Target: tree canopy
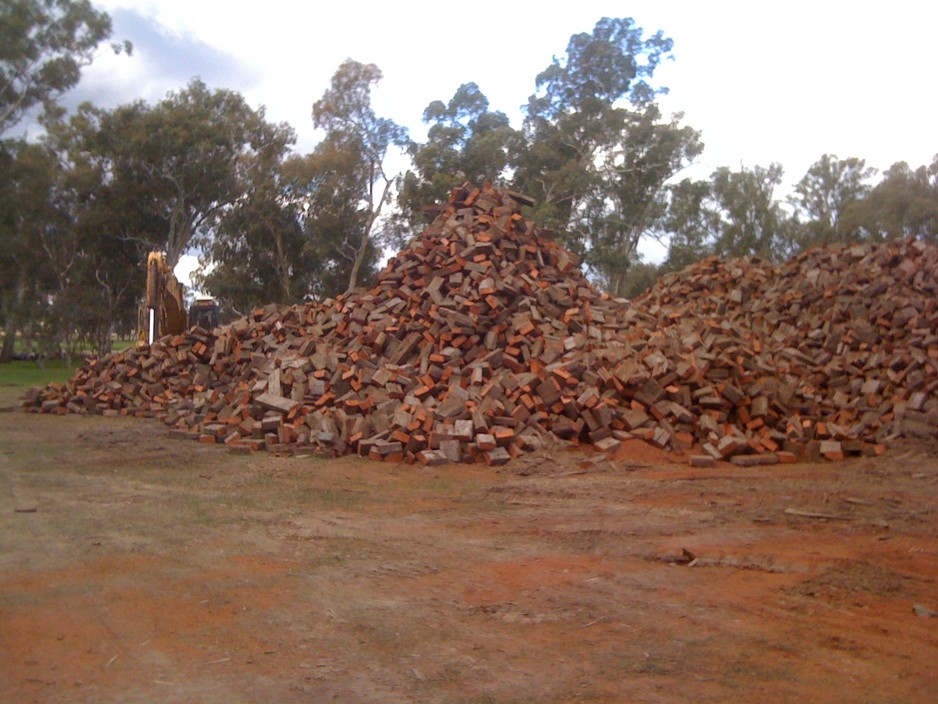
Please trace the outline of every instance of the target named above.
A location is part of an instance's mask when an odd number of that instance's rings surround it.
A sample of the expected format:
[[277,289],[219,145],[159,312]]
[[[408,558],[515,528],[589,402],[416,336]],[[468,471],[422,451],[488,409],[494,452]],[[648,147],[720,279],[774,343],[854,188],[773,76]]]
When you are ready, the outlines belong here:
[[[0,136],[19,123],[27,112],[36,106],[56,99],[78,83],[82,68],[90,64],[100,43],[110,37],[112,30],[110,17],[104,12],[96,10],[88,0],[5,0],[0,9]],[[130,42],[114,46],[115,51],[131,51]]]
[[489,110],[489,100],[475,83],[466,83],[459,87],[448,103],[438,100],[432,102],[424,109],[423,122],[429,125],[426,142],[422,143],[411,142],[407,147],[414,167],[404,175],[398,200],[408,233],[425,225],[433,218],[433,210],[427,211],[424,207],[445,201],[451,188],[466,183],[502,182],[512,158],[520,148],[520,133],[511,127],[509,119],[503,112]]
[[377,115],[371,105],[371,91],[383,76],[375,64],[365,64],[349,59],[342,63],[332,78],[331,86],[313,106],[313,124],[327,133],[315,155],[328,171],[336,175],[338,166],[344,183],[340,187],[334,178],[327,181],[332,187],[326,198],[343,192],[346,207],[354,208],[360,216],[360,223],[350,229],[341,230],[340,237],[331,239],[335,253],[350,259],[347,290],[353,290],[367,271],[367,262],[375,257],[375,233],[384,209],[391,201],[392,192],[397,176],[386,171],[385,161],[391,147],[404,148],[408,143],[407,130],[388,119]]
[[211,90],[200,80],[194,78],[184,90],[171,93],[154,107],[137,102],[107,112],[85,105],[77,117],[87,134],[83,145],[111,176],[115,189],[136,194],[135,203],[158,223],[156,230],[134,234],[166,252],[169,266],[174,267],[191,246],[207,244],[223,212],[244,196],[246,174],[254,161],[284,155],[295,140],[291,127],[266,123],[263,110],[251,109],[239,93],[223,89]]
[[844,216],[844,229],[853,233],[856,237],[878,240],[912,237],[938,243],[938,153],[930,163],[913,169],[905,162],[897,162],[884,173],[881,181],[871,189],[866,197],[851,203]]
[[842,160],[833,155],[825,154],[811,166],[806,174],[794,187],[794,202],[799,213],[805,217],[801,246],[808,246],[852,237],[857,233],[844,218],[846,212],[869,195],[871,188],[869,181],[876,173],[875,169],[865,167],[864,160],[853,157]]
[[581,33],[571,37],[565,57],[557,57],[536,79],[537,92],[528,99],[524,128],[525,141],[514,162],[516,186],[538,200],[531,214],[540,224],[558,231],[566,246],[581,255],[587,267],[608,290],[621,293],[629,267],[634,263],[639,240],[650,233],[663,214],[662,190],[666,182],[698,156],[703,148],[698,131],[680,125],[681,115],[664,117],[654,99],[668,89],[653,84],[655,68],[670,55],[673,43],[659,31],[649,37],[629,18],[618,19],[602,18],[591,34]]

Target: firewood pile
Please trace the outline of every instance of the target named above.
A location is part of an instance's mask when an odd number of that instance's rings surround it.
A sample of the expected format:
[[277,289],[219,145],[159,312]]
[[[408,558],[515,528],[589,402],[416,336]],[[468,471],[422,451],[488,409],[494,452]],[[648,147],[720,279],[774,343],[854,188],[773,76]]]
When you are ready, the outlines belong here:
[[880,453],[895,437],[938,434],[938,247],[915,241],[876,246],[836,246],[810,251],[778,267],[756,259],[708,260],[663,278],[650,292],[631,303],[596,291],[582,274],[574,257],[539,232],[520,212],[527,197],[489,187],[454,189],[449,205],[429,227],[390,261],[371,289],[313,304],[255,309],[249,316],[211,331],[199,329],[92,361],[67,382],[33,390],[23,399],[27,409],[38,412],[154,416],[171,426],[173,435],[224,444],[237,451],[355,453],[377,460],[427,463],[478,462],[499,465],[556,437],[613,452],[625,439],[638,438],[665,449],[694,452],[696,460],[727,459],[742,465]]
[[758,387],[766,388],[786,418],[776,417],[772,425],[784,430],[789,444],[833,458],[874,448],[881,452],[883,444],[902,436],[938,436],[938,247],[915,240],[878,245],[837,245],[808,251],[777,267],[754,258],[721,261],[712,257],[682,272],[664,277],[653,289],[633,303],[657,319],[664,330],[680,335],[688,320],[698,320],[700,325],[734,331],[743,338],[743,349],[731,352],[752,357],[752,365],[764,371],[757,386],[740,385],[746,398],[759,398]]

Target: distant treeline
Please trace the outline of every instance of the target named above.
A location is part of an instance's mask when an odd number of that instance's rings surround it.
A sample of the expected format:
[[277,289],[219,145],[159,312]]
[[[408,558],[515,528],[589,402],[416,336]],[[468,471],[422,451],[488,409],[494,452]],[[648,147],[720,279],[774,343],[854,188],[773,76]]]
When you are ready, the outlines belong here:
[[[373,111],[370,93],[382,77],[378,66],[348,60],[338,67],[327,90],[312,106],[312,120],[325,136],[310,154],[294,153],[295,133],[288,124],[271,124],[236,91],[210,88],[197,79],[153,105],[138,101],[108,111],[87,103],[70,115],[56,101],[76,84],[99,44],[111,37],[111,19],[85,2],[16,1],[0,18],[0,134],[6,135],[40,107],[45,134],[34,143],[9,137],[0,143],[0,301],[4,334],[2,358],[10,358],[16,344],[43,352],[88,346],[107,351],[114,331],[132,332],[144,286],[146,252],[161,248],[173,266],[185,252],[199,252],[202,267],[196,283],[235,313],[266,303],[289,303],[330,296],[368,283],[383,252],[417,234],[433,215],[423,206],[444,201],[451,188],[464,182],[503,184],[536,199],[528,214],[580,257],[585,271],[597,285],[615,295],[633,296],[661,275],[707,256],[757,255],[778,260],[820,242],[914,237],[935,241],[938,231],[938,159],[916,168],[900,162],[879,175],[859,158],[822,155],[783,202],[776,194],[783,175],[779,164],[736,170],[720,167],[706,180],[679,180],[679,175],[705,149],[700,132],[682,123],[683,115],[663,115],[656,100],[665,89],[654,81],[656,67],[671,54],[672,42],[659,31],[649,36],[629,18],[599,20],[592,32],[572,35],[566,50],[536,77],[520,129],[513,128],[505,114],[494,110],[476,83],[462,84],[448,101],[436,100],[425,108],[426,141],[414,141],[403,127]],[[647,237],[668,247],[662,264],[643,262],[637,247]],[[410,157],[407,171],[392,174],[387,166],[398,151]]]

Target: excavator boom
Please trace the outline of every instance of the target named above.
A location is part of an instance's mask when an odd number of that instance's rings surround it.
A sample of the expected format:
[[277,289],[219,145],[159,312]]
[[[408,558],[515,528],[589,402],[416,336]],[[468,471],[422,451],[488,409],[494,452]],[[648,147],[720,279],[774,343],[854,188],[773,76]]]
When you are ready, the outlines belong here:
[[194,302],[187,315],[185,307],[185,286],[179,282],[167,264],[165,255],[160,251],[155,250],[150,252],[147,258],[147,271],[146,300],[138,311],[138,345],[151,344],[155,340],[165,335],[175,335],[186,331],[190,325],[211,329],[219,325],[219,304],[211,298],[203,298]]
[[147,279],[145,309],[141,311],[140,338],[141,343],[150,343],[164,335],[181,333],[187,329],[187,320],[184,300],[186,287],[178,281],[166,262],[165,255],[160,251],[150,251],[147,260]]

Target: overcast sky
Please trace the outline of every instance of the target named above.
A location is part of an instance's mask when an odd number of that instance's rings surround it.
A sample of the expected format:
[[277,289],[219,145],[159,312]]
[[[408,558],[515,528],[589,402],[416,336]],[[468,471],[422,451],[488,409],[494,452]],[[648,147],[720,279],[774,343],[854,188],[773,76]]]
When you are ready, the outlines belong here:
[[100,55],[70,100],[88,99],[107,107],[139,98],[154,102],[198,75],[212,87],[238,90],[253,107],[264,105],[270,120],[289,122],[298,133],[297,151],[308,152],[318,141],[310,117],[312,103],[321,96],[337,66],[346,58],[376,63],[385,74],[373,101],[378,111],[422,135],[422,110],[434,99],[448,100],[460,84],[475,80],[494,108],[506,112],[520,127],[520,107],[534,90],[534,77],[564,50],[571,34],[591,30],[600,17],[632,17],[649,34],[659,29],[674,40],[674,60],[664,64],[656,76],[671,92],[663,102],[666,111],[684,111],[685,123],[701,131],[706,147],[698,168],[703,177],[718,166],[784,164],[788,180],[796,182],[823,153],[864,158],[880,170],[902,159],[914,167],[929,162],[938,151],[935,32],[938,27],[938,5],[928,2],[733,2],[610,2],[582,0],[548,9],[543,2],[299,2],[288,0],[93,0],[113,17],[115,40],[130,39],[136,46],[132,57]]
[[347,58],[378,64],[385,76],[372,100],[378,113],[410,128],[415,139],[423,137],[422,110],[434,99],[448,101],[460,84],[475,80],[494,108],[505,112],[520,127],[520,107],[534,90],[534,79],[556,55],[562,55],[572,33],[590,32],[600,17],[632,17],[649,34],[660,29],[674,41],[674,59],[662,65],[655,77],[671,91],[661,102],[666,112],[683,111],[685,123],[701,131],[706,148],[696,167],[684,174],[705,179],[715,168],[783,164],[787,183],[795,183],[823,153],[859,157],[881,170],[900,160],[916,167],[929,162],[938,151],[935,32],[938,25],[938,5],[926,1],[836,2],[791,0],[784,3],[705,1],[672,2],[579,0],[548,7],[544,2],[301,2],[286,0],[92,0],[113,17],[113,40],[131,39],[135,48],[131,58],[102,52],[68,100],[73,105],[85,99],[107,108],[139,98],[156,102],[197,75],[211,87],[239,90],[253,107],[265,106],[268,120],[288,122],[298,133],[297,152],[308,153],[318,140],[310,118],[312,103],[322,95],[338,65]]

